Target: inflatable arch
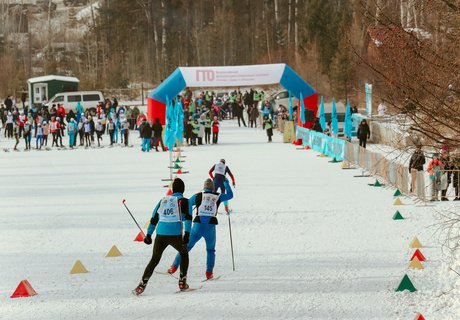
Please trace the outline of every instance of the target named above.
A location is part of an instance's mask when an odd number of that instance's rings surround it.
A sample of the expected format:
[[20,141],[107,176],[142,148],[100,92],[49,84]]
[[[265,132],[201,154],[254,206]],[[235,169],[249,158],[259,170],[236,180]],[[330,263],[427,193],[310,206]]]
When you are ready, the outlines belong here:
[[298,125],[308,128],[312,128],[317,111],[317,95],[316,91],[286,64],[263,64],[261,65],[229,66],[213,67],[179,67],[153,91],[149,94],[148,101],[148,120],[152,119],[159,118],[161,123],[165,124],[166,103],[167,97],[171,99],[175,97],[183,90],[187,87],[253,87],[259,85],[265,85],[280,84],[294,96],[300,100],[301,95],[306,109],[305,118],[306,122],[303,124],[298,116]]

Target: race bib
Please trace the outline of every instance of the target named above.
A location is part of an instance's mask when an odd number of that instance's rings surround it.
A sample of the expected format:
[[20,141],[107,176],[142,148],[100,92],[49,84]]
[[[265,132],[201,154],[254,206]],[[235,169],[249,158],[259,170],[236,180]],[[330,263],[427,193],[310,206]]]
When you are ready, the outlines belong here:
[[180,213],[178,201],[176,197],[172,196],[165,196],[161,201],[161,203],[159,209],[158,208],[159,220],[161,222],[168,222],[166,223],[175,222],[179,222],[181,221],[180,217]]
[[216,164],[215,167],[214,171],[216,175],[217,174],[224,175],[225,177],[226,165],[220,162],[221,163]]
[[198,209],[198,215],[201,216],[215,216],[217,212],[217,202],[219,198],[219,195],[208,193],[202,193],[202,201]]

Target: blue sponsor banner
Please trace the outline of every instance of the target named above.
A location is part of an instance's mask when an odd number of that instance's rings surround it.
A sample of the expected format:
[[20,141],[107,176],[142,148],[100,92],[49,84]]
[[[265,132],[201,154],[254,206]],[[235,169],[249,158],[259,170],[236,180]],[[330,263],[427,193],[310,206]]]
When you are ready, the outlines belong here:
[[303,146],[308,146],[315,151],[320,152],[339,161],[345,160],[345,155],[346,141],[341,139],[331,137],[319,132],[313,131],[306,128],[301,127],[297,126],[296,135],[297,139],[302,139]]

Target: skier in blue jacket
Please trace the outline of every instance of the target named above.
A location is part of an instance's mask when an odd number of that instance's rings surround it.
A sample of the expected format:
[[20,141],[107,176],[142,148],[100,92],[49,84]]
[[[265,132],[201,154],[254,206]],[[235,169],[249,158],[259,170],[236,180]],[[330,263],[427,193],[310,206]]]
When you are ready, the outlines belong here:
[[184,198],[183,194],[185,190],[184,182],[180,178],[176,178],[172,184],[173,195],[163,197],[156,206],[153,212],[144,242],[149,246],[152,242],[152,235],[155,230],[157,234],[154,244],[152,257],[146,268],[139,284],[133,291],[134,295],[139,295],[143,293],[148,282],[160,260],[164,250],[170,245],[178,251],[181,258],[180,268],[179,287],[180,290],[185,290],[189,288],[187,281],[187,273],[189,261],[187,246],[190,234],[192,217],[189,213],[189,206],[188,199]]
[[[224,181],[224,185],[226,192],[225,194],[220,194],[214,191],[214,184],[212,180],[208,178],[204,183],[204,187],[203,191],[196,194],[191,197],[188,202],[189,206],[189,212],[192,212],[193,205],[195,206],[196,212],[188,246],[188,251],[190,251],[197,242],[203,237],[204,237],[206,244],[207,257],[206,276],[207,280],[213,278],[213,270],[215,263],[216,226],[218,223],[216,215],[221,202],[229,200],[233,198],[233,192],[227,179]],[[171,274],[175,273],[179,264],[182,260],[180,255],[177,255],[172,265],[167,272]]]

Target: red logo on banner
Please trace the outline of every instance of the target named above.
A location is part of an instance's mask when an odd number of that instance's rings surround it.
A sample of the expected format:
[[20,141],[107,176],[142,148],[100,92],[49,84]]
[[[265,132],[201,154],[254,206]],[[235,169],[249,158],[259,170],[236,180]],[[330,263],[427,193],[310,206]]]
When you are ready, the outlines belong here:
[[215,74],[213,70],[196,70],[196,81],[214,81],[215,77]]

